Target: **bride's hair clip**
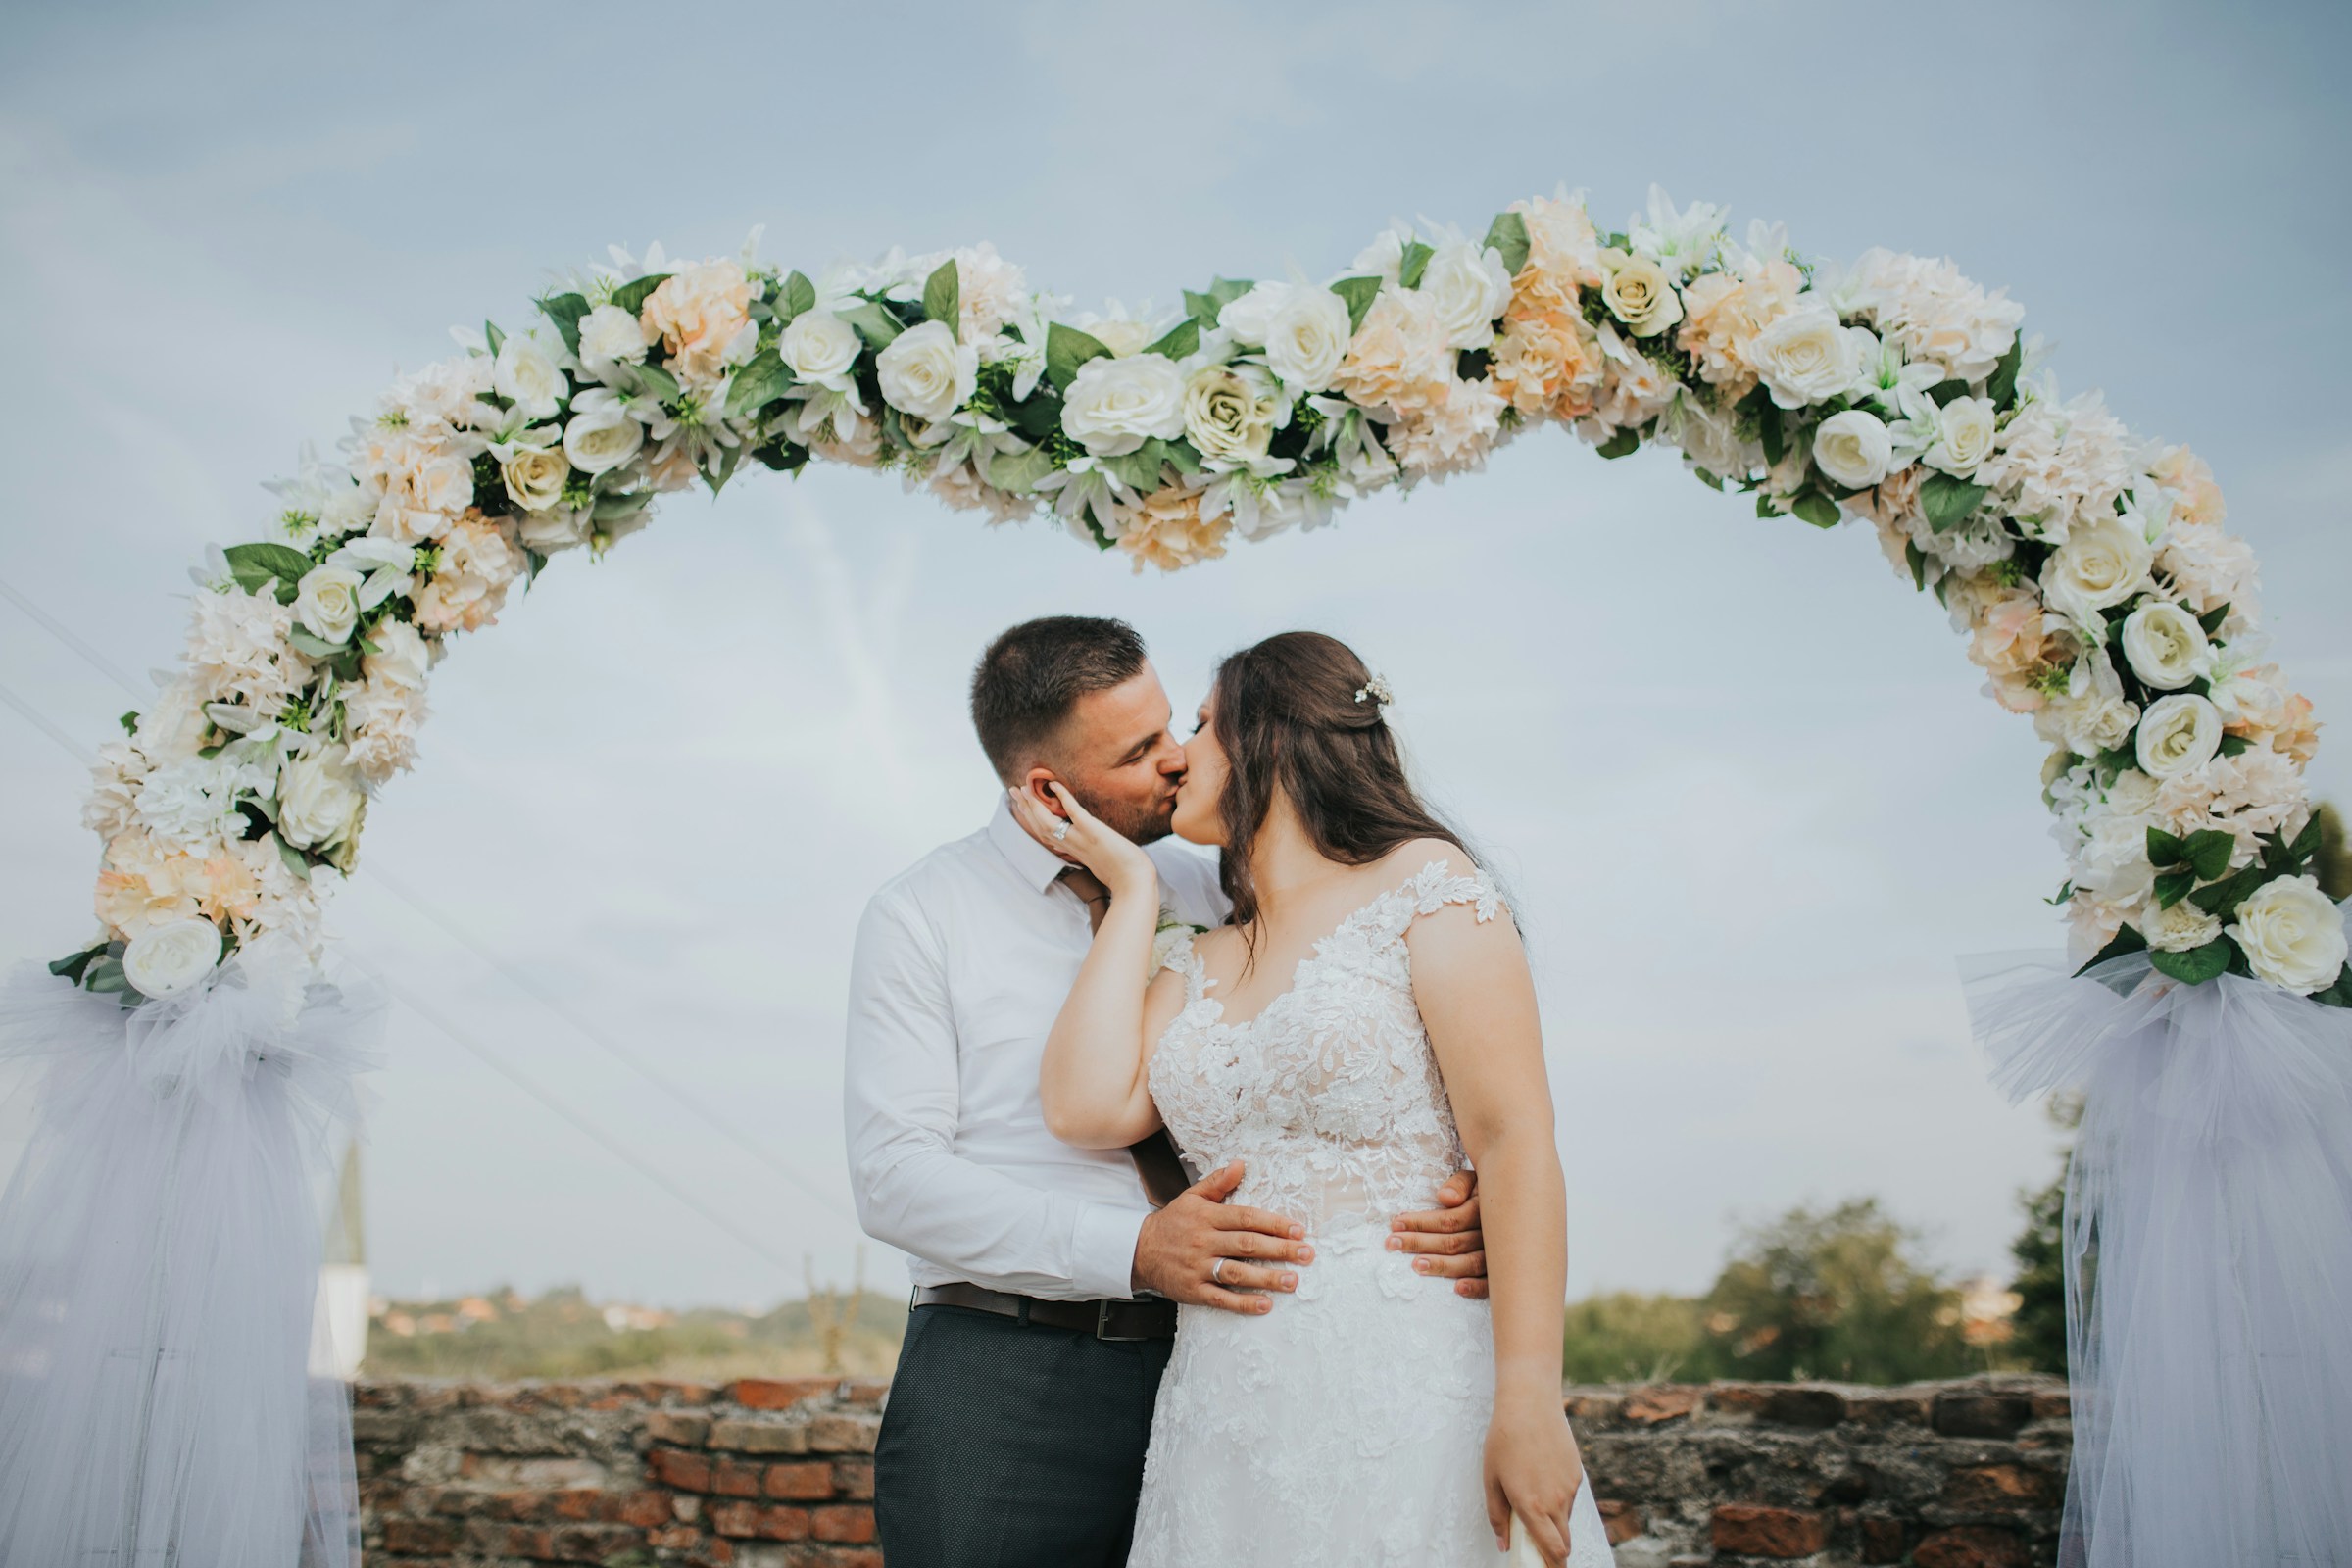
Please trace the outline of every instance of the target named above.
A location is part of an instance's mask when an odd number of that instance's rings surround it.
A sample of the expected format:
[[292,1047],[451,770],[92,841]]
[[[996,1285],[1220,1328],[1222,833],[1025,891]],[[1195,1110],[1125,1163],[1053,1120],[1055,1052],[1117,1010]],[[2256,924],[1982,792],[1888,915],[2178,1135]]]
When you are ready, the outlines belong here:
[[1375,702],[1385,716],[1385,709],[1395,702],[1393,691],[1383,674],[1375,673],[1369,677],[1366,685],[1354,692],[1354,701],[1360,705],[1369,698]]

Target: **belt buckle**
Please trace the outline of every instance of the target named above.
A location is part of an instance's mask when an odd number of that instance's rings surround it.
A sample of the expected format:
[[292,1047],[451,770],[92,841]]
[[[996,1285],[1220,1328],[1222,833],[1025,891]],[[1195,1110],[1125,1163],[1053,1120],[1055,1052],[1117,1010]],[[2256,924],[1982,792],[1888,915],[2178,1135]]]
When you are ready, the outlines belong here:
[[1098,1321],[1094,1337],[1100,1341],[1111,1343],[1142,1343],[1152,1337],[1144,1334],[1118,1334],[1110,1331],[1111,1310],[1114,1306],[1132,1304],[1105,1298],[1098,1303]]

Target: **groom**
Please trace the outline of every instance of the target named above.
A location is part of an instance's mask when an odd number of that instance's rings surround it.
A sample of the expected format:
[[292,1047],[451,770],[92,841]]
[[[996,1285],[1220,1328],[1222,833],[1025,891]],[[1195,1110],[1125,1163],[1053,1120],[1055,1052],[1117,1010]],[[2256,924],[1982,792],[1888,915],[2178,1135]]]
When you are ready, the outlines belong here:
[[[889,1568],[1117,1568],[1126,1556],[1158,1381],[1171,1352],[1178,1301],[1236,1311],[1287,1291],[1314,1254],[1301,1226],[1286,1216],[1225,1202],[1245,1173],[1238,1163],[1192,1184],[1162,1134],[1129,1152],[1074,1150],[1045,1131],[1037,1084],[1042,1048],[1109,900],[1099,881],[1023,831],[1001,796],[987,827],[933,852],[872,897],[856,937],[847,1041],[846,1122],[853,1188],[865,1231],[909,1254],[913,1304],[877,1448],[876,1511]],[[1171,709],[1136,632],[1120,620],[1055,615],[1014,626],[989,645],[972,679],[971,711],[981,745],[1001,780],[1055,806],[1044,784],[1058,780],[1102,819],[1149,848],[1177,917],[1207,928],[1229,914],[1212,862],[1166,840],[1185,757],[1170,731]],[[1476,1203],[1466,1172],[1441,1195],[1446,1208],[1397,1219],[1391,1243],[1472,1296],[1486,1289]]]

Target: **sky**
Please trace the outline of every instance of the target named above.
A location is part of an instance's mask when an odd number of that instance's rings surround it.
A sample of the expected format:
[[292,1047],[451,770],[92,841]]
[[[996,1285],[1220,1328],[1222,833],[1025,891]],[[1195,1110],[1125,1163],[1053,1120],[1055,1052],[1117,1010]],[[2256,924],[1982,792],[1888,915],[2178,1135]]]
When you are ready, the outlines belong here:
[[[600,564],[569,555],[436,671],[420,764],[371,808],[360,874],[333,906],[340,952],[398,991],[364,1153],[368,1254],[391,1295],[580,1282],[597,1298],[762,1305],[860,1268],[840,1136],[841,1029],[851,932],[876,885],[987,816],[994,789],[961,709],[971,660],[1004,624],[1054,611],[1129,617],[1187,711],[1221,653],[1293,626],[1332,631],[1388,676],[1418,775],[1511,886],[1537,966],[1571,1205],[1571,1289],[1701,1290],[1738,1227],[1789,1206],[1876,1194],[1953,1271],[2005,1271],[2020,1189],[2049,1179],[2058,1144],[2039,1109],[2001,1102],[1969,1036],[1955,959],[2063,940],[2045,898],[2064,873],[2036,794],[2042,744],[1989,702],[1936,607],[1889,570],[1869,531],[1759,519],[1652,452],[1615,464],[1549,430],[1500,452],[1486,473],[1356,505],[1331,529],[1273,540],[1174,577],[1136,576],[1044,522],[997,530],[863,471],[812,471],[681,497]],[[101,667],[140,677],[174,658],[204,547],[257,536],[304,441],[328,449],[394,372],[450,353],[449,326],[522,322],[550,273],[622,246],[727,255],[763,224],[762,256],[790,267],[987,240],[1081,308],[1176,300],[1212,275],[1330,274],[1393,217],[1482,227],[1508,201],[1569,185],[1619,220],[1650,186],[1786,223],[1800,250],[1844,259],[1874,244],[1944,256],[2025,303],[2067,391],[2099,387],[2134,429],[2196,446],[2262,557],[2274,651],[2327,718],[2352,710],[2352,447],[2329,377],[2348,362],[2345,54],[2352,21],[2325,6],[1719,4],[768,6],[37,7],[12,0],[0,72],[0,293],[11,301],[1,419],[0,680],[34,715],[0,710],[0,959],[53,958],[83,939],[97,845],[77,826],[86,750],[135,702]],[[2314,788],[2352,801],[2352,761],[2324,745]],[[866,1243],[864,1278],[897,1289],[896,1256]]]

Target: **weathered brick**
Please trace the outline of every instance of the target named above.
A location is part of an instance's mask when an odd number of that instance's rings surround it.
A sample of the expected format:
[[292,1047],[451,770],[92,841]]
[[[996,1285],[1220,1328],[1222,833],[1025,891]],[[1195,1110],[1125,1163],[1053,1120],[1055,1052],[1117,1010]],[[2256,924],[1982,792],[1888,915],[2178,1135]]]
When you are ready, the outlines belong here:
[[1772,1424],[1810,1430],[1820,1430],[1836,1426],[1845,1419],[1847,1406],[1842,1396],[1831,1389],[1809,1386],[1792,1386],[1773,1391],[1765,1399],[1760,1413],[1761,1419]]
[[810,1451],[828,1453],[870,1453],[875,1449],[880,1424],[878,1418],[863,1414],[825,1414],[811,1419],[808,1429],[808,1445]]
[[642,1532],[623,1526],[609,1524],[566,1525],[555,1531],[552,1544],[554,1559],[560,1562],[601,1564],[644,1544]]
[[827,1500],[835,1494],[834,1467],[826,1461],[770,1464],[766,1469],[762,1481],[762,1494],[770,1498],[793,1500]]
[[837,1460],[834,1464],[834,1481],[835,1494],[846,1500],[871,1500],[874,1495],[874,1463],[869,1460]]
[[2032,1400],[2024,1396],[1976,1391],[1943,1392],[1934,1399],[1933,1428],[1944,1436],[1999,1439],[2013,1436],[2032,1419]]
[[1954,1471],[1945,1484],[1942,1501],[1951,1508],[1974,1512],[2056,1509],[2064,1502],[2064,1478],[2058,1473],[2021,1465],[2001,1464],[1971,1467]]
[[841,1504],[809,1509],[813,1537],[818,1541],[853,1544],[866,1544],[875,1541],[875,1520],[873,1510],[868,1506]]
[[808,1451],[808,1433],[806,1425],[764,1420],[732,1419],[716,1421],[709,1429],[709,1445],[711,1448],[758,1454],[802,1453]]
[[1716,1552],[1786,1559],[1809,1556],[1826,1549],[1829,1535],[1828,1520],[1822,1513],[1748,1503],[1722,1503],[1714,1507],[1711,1518],[1711,1540]]
[[845,1403],[861,1408],[880,1410],[885,1402],[890,1385],[886,1380],[853,1380],[842,1385],[840,1396]]
[[1612,1547],[1642,1534],[1644,1527],[1644,1520],[1642,1511],[1629,1503],[1615,1500],[1599,1500],[1597,1505],[1603,1521],[1609,1543]]
[[729,1387],[729,1396],[735,1403],[751,1409],[784,1409],[807,1400],[831,1398],[840,1387],[840,1380],[828,1378],[808,1378],[788,1380],[754,1379],[741,1379]]
[[1848,1392],[1846,1401],[1848,1418],[1864,1426],[1875,1428],[1901,1426],[1928,1427],[1931,1417],[1931,1399],[1927,1395],[1898,1391]]
[[462,1528],[454,1521],[438,1518],[394,1518],[384,1523],[383,1549],[388,1552],[406,1554],[444,1554],[457,1550],[463,1538]]
[[673,1449],[656,1448],[646,1455],[647,1472],[656,1483],[686,1492],[703,1493],[710,1491],[711,1465],[704,1456]]
[[758,1504],[742,1501],[730,1501],[712,1504],[710,1509],[710,1528],[720,1536],[734,1538],[748,1538],[756,1534],[760,1510]]
[[761,1466],[721,1457],[712,1464],[709,1491],[715,1494],[737,1497],[757,1497],[760,1491]]
[[651,1440],[685,1447],[703,1447],[711,1425],[710,1417],[704,1414],[684,1411],[653,1410],[646,1416],[646,1430]]
[[629,1493],[619,1498],[612,1516],[620,1522],[641,1528],[650,1528],[668,1524],[673,1518],[673,1500],[668,1493],[648,1489]]
[[699,1529],[687,1524],[673,1524],[651,1529],[646,1534],[646,1544],[661,1550],[679,1551],[687,1550],[699,1544],[704,1539]]
[[1861,1562],[1866,1565],[1900,1564],[1904,1554],[1904,1528],[1899,1520],[1879,1516],[1865,1515],[1860,1518],[1858,1532]]
[[2015,1531],[1990,1526],[1966,1526],[1934,1531],[1922,1538],[1911,1558],[1917,1568],[2028,1568],[2034,1556],[2024,1538]]
[[1623,1400],[1620,1413],[1624,1420],[1648,1425],[1661,1423],[1690,1415],[1705,1399],[1706,1390],[1693,1386],[1654,1385],[1638,1389]]

